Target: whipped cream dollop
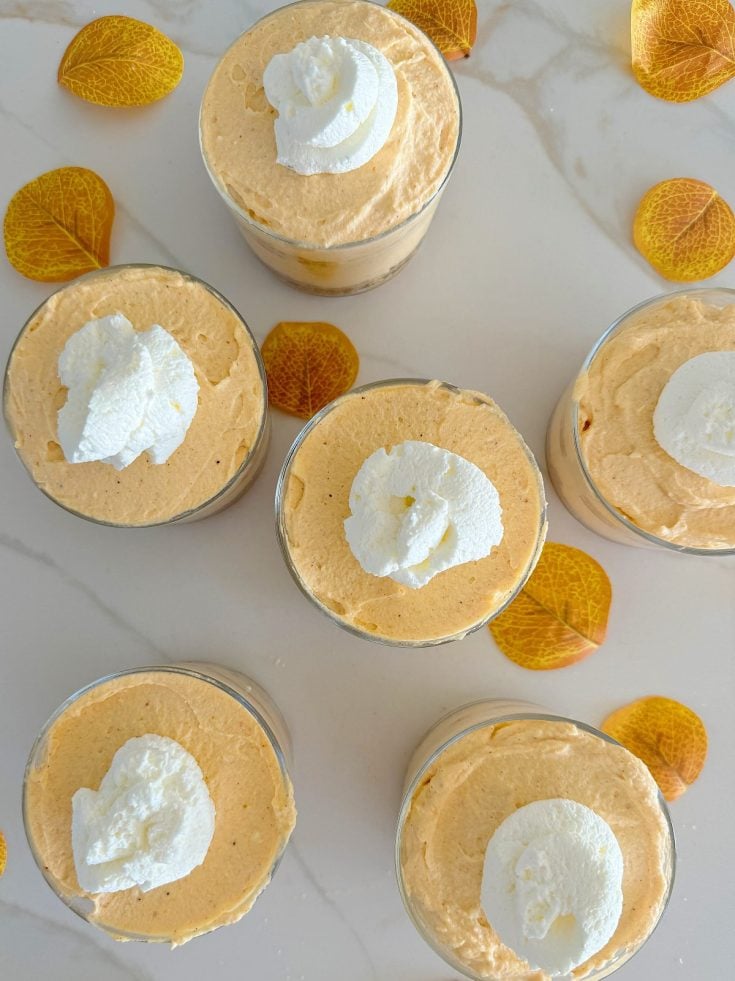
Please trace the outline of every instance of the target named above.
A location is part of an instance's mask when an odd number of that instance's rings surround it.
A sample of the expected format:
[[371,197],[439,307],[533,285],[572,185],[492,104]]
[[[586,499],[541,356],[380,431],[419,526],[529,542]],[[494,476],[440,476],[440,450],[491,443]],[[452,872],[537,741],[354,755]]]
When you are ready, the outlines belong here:
[[290,52],[273,56],[266,67],[263,78],[266,97],[279,114],[274,124],[277,149],[277,162],[303,175],[322,173],[342,173],[356,169],[371,159],[385,144],[392,128],[398,105],[397,83],[392,65],[377,48],[365,42],[349,38],[324,36],[311,38],[296,45]]
[[58,371],[61,382],[68,390],[67,401],[58,413],[58,438],[66,460],[72,463],[103,461],[121,471],[146,451],[154,464],[163,464],[182,443],[197,409],[199,388],[191,361],[171,334],[158,324],[144,332],[136,331],[124,315],[116,313],[89,322],[69,337],[59,358]]
[[716,351],[703,353],[688,360],[673,373],[661,393],[653,417],[654,437],[661,447],[682,466],[720,486],[735,487],[735,351]]
[[129,739],[117,752],[97,791],[86,788],[78,789],[72,797],[72,848],[77,877],[81,888],[90,893],[113,892],[137,886],[144,892],[182,878],[203,862],[214,834],[215,808],[201,770],[194,757],[175,740],[154,734]]
[[423,587],[437,574],[452,567],[486,557],[503,538],[502,510],[497,489],[481,469],[461,456],[424,441],[404,441],[388,451],[381,447],[364,461],[352,483],[349,499],[351,514],[344,522],[345,533],[350,549],[364,571],[376,576],[386,576],[411,588]]
[[565,799],[547,799],[528,804],[509,815],[499,826],[491,838],[486,851],[481,891],[482,906],[489,922],[503,943],[535,968],[553,976],[565,975],[603,948],[614,934],[622,911],[623,856],[612,829],[595,811],[574,801]]

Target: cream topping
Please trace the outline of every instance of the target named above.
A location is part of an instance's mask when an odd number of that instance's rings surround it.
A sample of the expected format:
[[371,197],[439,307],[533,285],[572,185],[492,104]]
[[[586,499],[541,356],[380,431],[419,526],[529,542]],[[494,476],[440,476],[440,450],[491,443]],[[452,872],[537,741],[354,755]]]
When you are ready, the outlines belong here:
[[137,886],[144,892],[183,878],[204,861],[214,834],[215,809],[200,767],[194,757],[176,741],[167,737],[149,733],[128,740],[117,750],[98,790],[79,788],[72,797],[72,846],[77,877],[81,887],[91,893],[111,893]]
[[660,446],[681,465],[723,487],[735,487],[735,351],[713,351],[703,353],[688,360],[673,373],[661,393],[654,414],[653,421],[655,437]]
[[197,410],[199,387],[192,362],[172,335],[157,323],[145,331],[136,331],[126,317],[119,312],[86,323],[68,339],[59,357],[58,375],[68,391],[66,402],[58,412],[59,441],[67,461],[73,463],[101,461],[123,471],[143,452],[147,452],[153,464],[163,464],[182,443]]
[[365,460],[353,481],[349,499],[351,514],[344,522],[345,533],[351,549],[364,571],[377,576],[389,576],[395,581],[414,589],[423,587],[437,574],[464,563],[484,559],[503,538],[502,509],[496,487],[478,466],[461,456],[424,441],[407,440],[387,450],[379,448]]
[[289,53],[275,55],[267,65],[263,79],[266,98],[280,113],[274,124],[279,163],[303,175],[322,173],[344,173],[358,168],[374,157],[388,139],[396,115],[398,96],[395,74],[390,63],[376,47],[360,40],[340,37],[313,37],[296,45]]
[[534,967],[554,976],[566,975],[605,946],[617,928],[623,904],[622,884],[624,863],[620,847],[609,824],[592,809],[570,799],[544,799],[525,805],[508,816],[493,833],[486,850],[481,893],[482,904],[489,921],[503,942]]

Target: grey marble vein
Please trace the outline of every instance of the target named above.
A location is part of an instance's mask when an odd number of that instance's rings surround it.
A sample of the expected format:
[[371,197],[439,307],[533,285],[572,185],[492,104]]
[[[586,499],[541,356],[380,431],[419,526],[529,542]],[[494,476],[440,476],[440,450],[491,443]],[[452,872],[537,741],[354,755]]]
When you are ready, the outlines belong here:
[[0,8],[0,20],[23,20],[33,24],[42,23],[50,25],[80,26],[82,22],[74,11],[74,5],[64,0],[46,0],[42,2],[37,1],[32,3],[18,2],[10,2],[6,1]]
[[[66,927],[11,903],[0,901],[0,977],[9,981],[34,981],[41,978],[50,978],[54,981],[149,981],[152,975],[138,967],[122,961],[116,951],[106,949],[92,940],[90,927],[85,927],[83,932]],[[49,974],[49,953],[52,957],[53,973]],[[8,943],[12,934],[14,944]]]
[[[365,362],[369,362],[386,367],[394,373],[393,377],[403,377],[410,378],[417,377],[417,371],[415,365],[410,366],[404,362],[393,358],[389,358],[382,354],[375,354],[366,349],[362,357]],[[388,377],[384,375],[380,377]]]
[[[486,35],[485,41],[491,36],[497,25],[512,10],[532,10],[534,17],[546,23],[555,30],[564,30],[568,40],[557,53],[550,56],[538,70],[525,77],[516,76],[506,83],[499,80],[490,68],[477,64],[468,64],[463,74],[508,97],[522,112],[533,128],[546,154],[582,209],[606,236],[630,257],[631,251],[628,241],[621,239],[620,230],[600,216],[587,202],[574,181],[570,177],[564,164],[559,129],[542,116],[543,95],[545,79],[555,68],[568,65],[572,52],[578,54],[583,50],[594,50],[605,58],[610,57],[610,47],[601,45],[585,37],[570,33],[560,22],[535,4],[504,4],[499,6],[494,13],[483,25],[481,36]],[[637,260],[643,269],[649,271],[646,262],[636,253]]]
[[[117,213],[124,215],[131,226],[151,242],[160,253],[163,260],[178,268],[185,268],[181,261],[167,246],[163,241],[159,238],[136,216],[116,199],[115,206]],[[59,146],[42,135],[37,128],[32,125],[22,116],[0,103],[0,116],[4,116],[11,120],[56,154],[59,158],[59,165],[76,165]]]
[[[592,5],[589,16],[598,17],[589,25],[570,20],[560,12],[531,0],[500,3],[481,20],[476,47],[479,56],[461,64],[457,74],[466,76],[507,97],[520,109],[532,127],[549,160],[585,213],[605,235],[648,275],[651,271],[647,263],[632,246],[627,221],[629,216],[605,217],[585,195],[574,175],[580,178],[579,161],[571,166],[563,157],[567,142],[564,114],[548,104],[548,82],[567,76],[577,80],[611,69],[620,75],[619,99],[624,99],[628,92],[636,92],[636,84],[630,72],[627,9],[624,24],[613,19],[621,16],[621,10]],[[493,69],[491,56],[482,57],[483,48],[488,49],[495,32],[511,18],[526,17],[529,23],[541,26],[560,39],[560,47],[548,55],[534,71],[524,74],[524,50],[519,45],[517,71],[507,80],[500,79]],[[719,127],[729,141],[735,140],[735,127],[732,117],[710,99],[698,105],[697,110],[711,119],[711,125]],[[574,113],[574,104],[563,108]],[[600,105],[600,115],[604,114],[606,106]]]
[[335,914],[346,927],[352,937],[362,953],[374,981],[378,981],[379,975],[376,965],[368,948],[356,929],[345,916],[344,912],[340,907],[329,895],[319,881],[311,868],[303,857],[296,844],[292,840],[289,844],[289,854],[296,861],[308,882],[323,901]]
[[187,265],[178,256],[174,254],[162,240],[158,237],[124,206],[116,201],[116,208],[118,213],[124,215],[132,227],[151,242],[156,248],[162,256],[162,260],[179,269],[186,269]]
[[36,549],[19,539],[0,532],[0,547],[44,567],[59,577],[64,584],[80,593],[88,600],[113,624],[119,629],[136,640],[143,648],[163,661],[167,662],[172,660],[168,654],[103,600],[89,585],[65,570],[50,556]]

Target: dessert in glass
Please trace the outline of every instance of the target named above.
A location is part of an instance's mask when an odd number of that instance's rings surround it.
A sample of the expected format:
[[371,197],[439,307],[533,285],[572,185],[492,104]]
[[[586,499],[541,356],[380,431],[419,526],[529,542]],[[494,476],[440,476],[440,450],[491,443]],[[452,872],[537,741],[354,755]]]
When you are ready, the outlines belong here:
[[735,553],[735,291],[719,288],[686,289],[645,301],[623,315],[602,335],[553,412],[547,435],[547,458],[550,477],[562,501],[577,519],[604,537],[624,544],[660,547],[685,553],[719,555]]
[[283,718],[265,691],[240,672],[209,663],[186,662],[172,665],[136,668],[105,677],[72,694],[45,724],[31,752],[24,779],[23,812],[26,833],[34,857],[51,889],[75,912],[116,939],[182,944],[194,937],[240,920],[270,881],[294,828],[296,814],[290,777],[290,741]]
[[357,388],[326,406],[301,430],[284,463],[276,490],[277,531],[285,561],[298,586],[317,607],[339,625],[360,637],[398,646],[429,646],[461,638],[499,613],[521,589],[538,559],[546,534],[545,500],[541,475],[530,451],[501,409],[488,396],[437,381],[397,378]]
[[465,705],[440,721],[420,743],[409,763],[396,838],[396,868],[401,895],[412,921],[427,943],[459,973],[475,981],[546,981],[553,976],[595,981],[611,975],[647,941],[662,915],[672,888],[675,860],[674,836],[666,805],[647,766],[611,738],[585,724],[548,713],[526,702],[491,699]]
[[6,368],[3,403],[6,422],[19,457],[35,484],[53,501],[81,518],[118,527],[139,527],[195,520],[216,513],[236,500],[251,484],[264,463],[270,431],[265,373],[259,351],[245,321],[220,293],[191,275],[163,266],[137,264],[112,267],[90,273],[58,289],[32,314],[15,342]]
[[200,142],[205,168],[255,255],[283,279],[304,290],[325,295],[346,295],[373,288],[393,276],[416,251],[429,226],[456,159],[460,141],[461,107],[454,78],[434,43],[415,25],[386,7],[364,0],[306,0],[280,8],[260,20],[233,43],[216,67],[205,92],[200,113]]

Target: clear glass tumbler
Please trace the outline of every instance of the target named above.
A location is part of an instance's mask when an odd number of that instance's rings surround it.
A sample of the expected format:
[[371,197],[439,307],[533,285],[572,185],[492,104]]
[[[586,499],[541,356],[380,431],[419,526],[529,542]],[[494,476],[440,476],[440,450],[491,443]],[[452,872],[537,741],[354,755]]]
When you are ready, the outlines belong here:
[[[202,137],[203,101],[199,122],[200,147],[204,164],[211,181],[230,211],[242,235],[256,256],[280,278],[291,285],[306,292],[327,296],[339,296],[357,294],[374,288],[396,275],[417,250],[427,231],[453,170],[460,149],[462,124],[460,95],[452,71],[446,65],[444,69],[456,97],[458,120],[457,140],[450,165],[440,185],[416,212],[398,224],[373,237],[327,246],[292,239],[274,232],[258,220],[254,213],[235,200],[207,155]],[[248,30],[266,20],[312,0],[300,0],[269,13]],[[389,15],[404,21],[400,14],[387,10]],[[371,0],[359,0],[366,5],[373,5]]]
[[[549,713],[540,706],[521,700],[496,698],[479,700],[459,707],[438,721],[425,735],[410,758],[406,773],[395,841],[395,866],[400,894],[409,917],[424,941],[459,974],[474,981],[496,981],[492,976],[475,974],[440,939],[425,920],[406,883],[403,869],[404,831],[415,793],[427,779],[427,773],[447,750],[464,737],[482,728],[520,721],[558,722],[572,724],[581,730],[615,746],[620,745],[606,734],[582,722]],[[638,951],[652,934],[668,904],[673,886],[676,860],[676,851],[673,827],[665,800],[659,792],[658,802],[666,835],[663,873],[668,883],[658,915],[647,936],[636,946],[619,950],[604,966],[582,975],[574,974],[575,981],[600,981],[614,973]],[[476,945],[477,939],[472,937],[472,944]]]
[[[446,382],[435,383],[425,379],[389,379],[368,384],[356,388],[330,403],[312,417],[296,438],[285,459],[277,483],[275,500],[277,536],[284,560],[291,575],[302,593],[324,614],[335,623],[357,637],[390,646],[405,647],[423,647],[434,646],[458,640],[479,629],[501,613],[512,601],[525,584],[539,558],[546,536],[547,527],[545,494],[542,477],[532,454],[517,432],[518,440],[535,474],[541,506],[538,516],[538,526],[535,546],[525,567],[518,570],[518,577],[512,590],[497,607],[476,622],[470,623],[462,630],[439,637],[426,640],[399,640],[366,631],[348,622],[336,611],[324,605],[314,594],[300,574],[291,554],[287,525],[287,495],[293,464],[299,451],[307,437],[333,412],[348,400],[359,399],[367,392],[399,386],[425,386],[435,384],[448,391],[459,394],[461,390]],[[491,402],[489,398],[478,396],[478,401]]]
[[[224,296],[208,284],[189,273],[159,265],[140,263],[132,263],[95,270],[55,290],[29,317],[15,341],[10,353],[5,371],[3,391],[3,407],[6,426],[20,459],[33,482],[48,498],[68,512],[94,523],[119,528],[139,528],[192,522],[211,516],[227,508],[244,494],[261,471],[266,458],[271,428],[268,402],[266,374],[258,346],[245,320]],[[102,519],[58,500],[49,489],[41,485],[34,474],[32,466],[17,449],[19,423],[13,406],[15,397],[13,378],[14,357],[19,346],[38,315],[51,300],[68,290],[97,279],[112,278],[129,270],[139,271],[143,274],[147,271],[174,274],[205,289],[231,315],[235,317],[243,333],[243,343],[251,349],[258,373],[260,392],[258,408],[259,420],[254,440],[237,468],[210,497],[195,506],[160,520],[122,523]],[[146,496],[146,486],[141,484],[140,497]],[[176,494],[181,493],[181,486],[176,486]],[[69,464],[69,466],[84,466],[84,464]]]
[[[125,670],[106,676],[80,689],[65,700],[43,726],[31,750],[25,771],[23,794],[23,818],[27,839],[34,859],[49,886],[63,903],[84,920],[108,933],[113,939],[176,944],[175,939],[165,935],[129,933],[105,924],[98,919],[89,919],[95,906],[88,897],[68,891],[48,867],[42,841],[37,841],[33,831],[33,804],[28,792],[29,778],[47,765],[48,737],[57,721],[68,712],[73,712],[79,700],[94,690],[126,677],[171,674],[188,678],[214,687],[231,698],[259,724],[275,756],[281,777],[284,794],[292,797],[292,784],[289,772],[292,766],[292,755],[290,734],[282,714],[267,692],[248,676],[234,669],[207,662],[187,661],[168,665],[147,666]],[[260,891],[268,885],[280,863],[288,841],[287,835],[282,841]],[[199,932],[209,932],[210,927]]]
[[579,372],[562,395],[553,412],[548,426],[546,442],[546,456],[549,474],[555,490],[570,513],[591,530],[613,542],[635,546],[661,548],[681,553],[700,555],[724,555],[735,554],[735,548],[724,547],[703,548],[681,545],[657,536],[638,526],[606,499],[589,470],[582,451],[579,426],[580,406],[576,393],[579,380],[585,376],[596,357],[604,350],[605,346],[643,312],[664,304],[678,296],[690,296],[712,305],[725,306],[735,303],[735,290],[720,288],[704,288],[675,291],[646,300],[630,309],[614,322],[600,337],[584,361]]

